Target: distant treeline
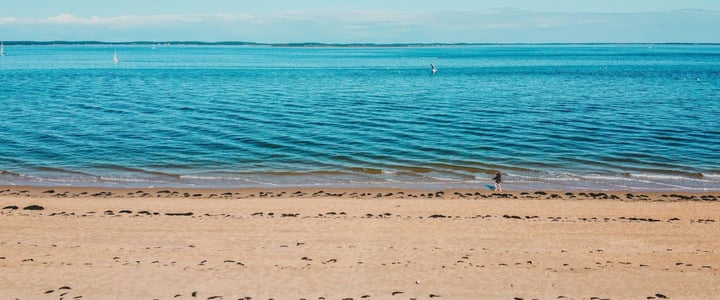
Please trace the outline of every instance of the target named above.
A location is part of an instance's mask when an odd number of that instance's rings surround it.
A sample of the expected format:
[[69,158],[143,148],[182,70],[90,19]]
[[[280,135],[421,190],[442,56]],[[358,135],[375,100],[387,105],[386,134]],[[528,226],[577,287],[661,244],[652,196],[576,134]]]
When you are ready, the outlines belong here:
[[631,45],[635,44],[640,45],[717,45],[720,43],[676,43],[672,42],[662,43],[320,43],[314,42],[292,43],[263,43],[236,41],[208,42],[196,41],[142,41],[120,42],[88,41],[3,41],[4,45],[66,45],[186,45],[209,46],[219,45],[220,46],[253,46],[286,47],[426,47],[449,46],[517,45],[612,45],[616,44],[623,45]]

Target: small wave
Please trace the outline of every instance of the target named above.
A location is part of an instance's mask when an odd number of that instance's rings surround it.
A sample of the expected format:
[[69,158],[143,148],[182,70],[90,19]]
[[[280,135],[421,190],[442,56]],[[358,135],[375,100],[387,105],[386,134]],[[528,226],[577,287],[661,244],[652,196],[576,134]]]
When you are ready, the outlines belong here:
[[144,174],[156,176],[167,177],[178,179],[182,176],[179,174],[163,172],[162,171],[148,170],[140,168],[131,167],[114,165],[102,165],[97,167],[121,172],[122,173],[127,173]]
[[300,177],[316,175],[333,175],[336,173],[328,172],[262,172],[258,173],[233,173],[217,174],[195,175],[181,175],[179,179],[198,180],[206,180],[213,181],[211,180],[228,181],[250,181],[249,177],[250,178],[254,178],[293,177]]
[[706,174],[702,172],[680,170],[674,169],[646,168],[645,168],[628,168],[628,171],[620,174],[626,177],[640,177],[661,179],[690,180],[700,180],[707,179],[709,174]]
[[90,177],[96,177],[96,175],[80,171],[71,170],[59,168],[49,167],[39,167],[38,170],[41,171],[56,173],[63,174],[70,174],[83,176]]
[[184,175],[180,176],[181,179],[194,180],[236,180],[241,181],[246,180],[246,179],[240,176],[234,176],[230,175],[222,176],[224,175],[214,176],[213,176],[191,175]]
[[213,172],[193,174],[180,175],[180,179],[191,179],[214,180],[246,180],[247,178],[266,177],[293,177],[318,176],[329,176],[348,175],[349,173],[340,171],[324,170],[318,170],[316,171],[272,171],[250,172]]
[[25,176],[19,173],[4,170],[0,170],[0,175],[8,175],[16,177],[20,177]]
[[418,178],[423,178],[427,177],[422,174],[413,172],[397,171],[399,172],[387,172],[386,174],[396,175],[393,177],[399,177]]
[[435,169],[425,167],[409,166],[396,166],[398,167],[394,167],[394,168],[411,172],[420,173],[429,173],[437,170]]
[[703,174],[704,176],[704,178],[706,178],[710,180],[720,180],[720,174]]
[[461,165],[445,164],[428,164],[431,165],[435,169],[451,170],[472,173],[480,173],[491,174],[498,171],[496,169],[492,169],[479,167],[465,166]]
[[272,172],[252,173],[255,174],[263,175],[280,176],[296,176],[319,175],[344,175],[348,174],[346,172],[326,170],[319,170],[315,171],[310,171],[302,172],[304,171],[290,172]]
[[348,169],[354,172],[366,174],[372,174],[377,175],[385,173],[389,173],[380,169],[370,168],[352,167]]
[[122,182],[145,183],[155,183],[159,184],[166,183],[176,183],[172,181],[157,180],[142,178],[121,177],[117,176],[100,176],[99,178],[98,176],[98,181],[103,182]]
[[[512,176],[506,176],[505,181],[509,181],[511,177],[513,180],[526,182],[529,181],[546,181],[551,182],[555,181],[556,182],[579,181],[584,179],[580,177],[566,176],[559,177],[559,176],[554,177],[552,176],[544,176],[542,177],[532,176],[514,175]],[[480,179],[485,179],[484,177]]]
[[661,179],[659,180],[701,180],[705,178],[705,175],[701,173],[695,173],[675,172],[670,173],[660,174],[646,174],[642,173],[636,174],[630,174],[629,177],[632,178]]

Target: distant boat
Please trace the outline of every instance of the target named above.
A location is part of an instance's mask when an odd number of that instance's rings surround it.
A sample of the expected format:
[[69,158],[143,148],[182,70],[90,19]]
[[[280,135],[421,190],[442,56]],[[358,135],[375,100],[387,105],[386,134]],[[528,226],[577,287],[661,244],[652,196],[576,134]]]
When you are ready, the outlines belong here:
[[4,43],[0,43],[0,56],[5,56],[6,54],[5,50],[4,49]]
[[117,52],[115,51],[113,59],[114,62],[117,63],[119,62],[119,59],[117,55]]
[[433,64],[431,64],[432,71],[432,75],[433,74],[437,73],[437,67]]

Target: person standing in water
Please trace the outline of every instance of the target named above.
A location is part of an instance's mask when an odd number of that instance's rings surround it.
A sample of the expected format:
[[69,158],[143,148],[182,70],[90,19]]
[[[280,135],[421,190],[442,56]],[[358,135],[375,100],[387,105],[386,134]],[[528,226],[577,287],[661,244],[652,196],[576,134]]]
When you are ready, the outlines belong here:
[[496,172],[494,179],[493,177],[495,187],[495,191],[502,191],[502,185],[501,187],[502,180],[502,176],[500,172]]

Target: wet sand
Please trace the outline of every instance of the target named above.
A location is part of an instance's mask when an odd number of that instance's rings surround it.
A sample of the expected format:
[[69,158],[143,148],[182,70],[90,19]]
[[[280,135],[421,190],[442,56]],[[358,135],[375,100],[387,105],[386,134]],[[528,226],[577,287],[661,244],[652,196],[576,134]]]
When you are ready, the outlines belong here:
[[434,191],[377,189],[335,189],[215,190],[0,187],[0,291],[2,299],[661,299],[710,299],[720,297],[720,192],[692,194],[674,193],[528,191],[495,193],[485,190],[456,190]]

